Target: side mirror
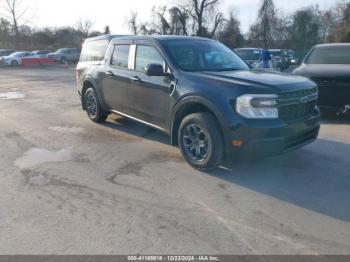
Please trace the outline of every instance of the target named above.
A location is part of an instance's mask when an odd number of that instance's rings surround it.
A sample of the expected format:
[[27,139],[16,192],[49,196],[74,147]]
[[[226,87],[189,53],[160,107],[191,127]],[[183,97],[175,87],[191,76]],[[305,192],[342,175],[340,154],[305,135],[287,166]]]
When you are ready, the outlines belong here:
[[165,74],[163,66],[160,64],[150,64],[146,66],[146,75],[151,76],[165,76]]

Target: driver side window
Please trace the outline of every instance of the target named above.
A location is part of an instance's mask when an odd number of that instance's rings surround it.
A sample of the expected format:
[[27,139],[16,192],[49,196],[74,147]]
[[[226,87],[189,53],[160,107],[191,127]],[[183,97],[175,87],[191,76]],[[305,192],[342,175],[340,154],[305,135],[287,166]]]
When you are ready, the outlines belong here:
[[143,72],[147,71],[145,69],[147,65],[152,64],[160,64],[164,66],[165,62],[163,58],[155,48],[151,46],[139,45],[138,44],[136,53],[135,70],[138,71]]

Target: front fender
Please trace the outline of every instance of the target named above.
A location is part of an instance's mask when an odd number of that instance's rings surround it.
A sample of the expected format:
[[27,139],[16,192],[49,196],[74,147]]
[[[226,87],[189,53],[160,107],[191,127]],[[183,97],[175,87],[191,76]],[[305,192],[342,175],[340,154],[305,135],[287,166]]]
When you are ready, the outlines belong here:
[[207,98],[194,94],[187,96],[183,98],[178,102],[176,104],[171,111],[170,117],[171,121],[170,120],[171,125],[169,129],[170,129],[171,133],[171,142],[174,146],[175,145],[177,140],[177,132],[181,119],[178,119],[178,116],[184,108],[191,105],[192,104],[199,104],[207,108],[216,118],[223,132],[226,128],[226,123],[225,118],[223,114],[216,105]]

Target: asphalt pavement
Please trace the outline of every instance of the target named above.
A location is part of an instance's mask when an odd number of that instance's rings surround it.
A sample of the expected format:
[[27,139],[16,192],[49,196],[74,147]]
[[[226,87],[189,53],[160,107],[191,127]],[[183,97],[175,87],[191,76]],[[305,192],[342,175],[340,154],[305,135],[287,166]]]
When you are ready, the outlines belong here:
[[350,254],[350,119],[344,117],[323,120],[320,136],[316,142],[302,149],[281,156],[265,159],[247,159],[233,162],[212,173],[202,173],[194,170],[186,164],[177,148],[170,146],[169,137],[145,126],[115,115],[110,116],[107,123],[99,125],[91,122],[81,108],[75,85],[75,73],[73,68],[68,69],[52,67],[31,69],[0,68],[0,254],[227,254]]

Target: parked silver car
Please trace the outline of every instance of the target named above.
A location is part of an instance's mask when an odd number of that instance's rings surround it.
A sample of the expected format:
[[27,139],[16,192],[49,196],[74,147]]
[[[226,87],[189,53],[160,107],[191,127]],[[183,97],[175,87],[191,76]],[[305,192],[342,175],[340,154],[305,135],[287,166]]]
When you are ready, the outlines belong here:
[[80,55],[80,50],[76,48],[62,48],[53,53],[48,54],[48,57],[53,59],[57,62],[61,63],[70,62],[75,62],[79,61]]

